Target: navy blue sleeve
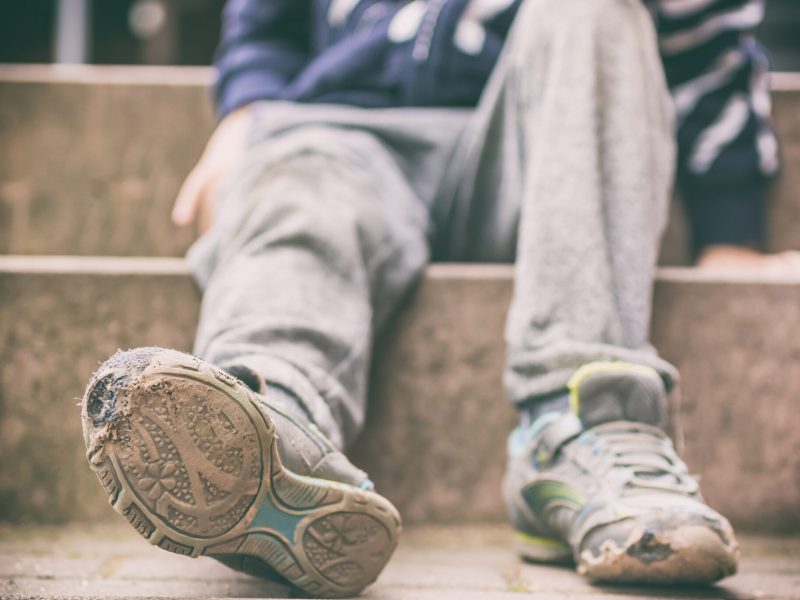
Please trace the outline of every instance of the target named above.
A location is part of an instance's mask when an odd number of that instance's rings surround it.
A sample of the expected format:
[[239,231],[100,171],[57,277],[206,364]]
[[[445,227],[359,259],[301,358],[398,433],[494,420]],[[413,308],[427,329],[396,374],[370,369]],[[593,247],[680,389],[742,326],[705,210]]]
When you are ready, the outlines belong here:
[[311,23],[311,0],[228,0],[224,10],[221,41],[216,54],[214,66],[216,73],[215,94],[220,119],[239,107],[256,100],[276,98],[308,60]]
[[661,54],[677,110],[679,162],[678,167],[678,183],[692,227],[694,251],[698,252],[708,245],[727,244],[763,247],[765,239],[765,197],[770,180],[779,168],[778,143],[770,119],[770,101],[767,59],[752,34],[764,17],[764,0],[655,0]]

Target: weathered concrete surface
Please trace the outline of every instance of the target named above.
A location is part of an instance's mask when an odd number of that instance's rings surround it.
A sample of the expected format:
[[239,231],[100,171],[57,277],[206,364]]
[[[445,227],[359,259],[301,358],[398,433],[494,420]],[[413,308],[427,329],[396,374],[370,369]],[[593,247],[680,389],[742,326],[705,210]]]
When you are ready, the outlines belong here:
[[[176,231],[167,218],[180,183],[198,158],[213,126],[208,87],[210,72],[203,69],[132,67],[53,68],[0,66],[0,225],[0,253],[141,256],[181,256],[191,241],[192,231]],[[790,168],[800,162],[800,76],[781,74],[775,75],[775,119],[783,140],[787,168],[773,193],[770,224],[773,249],[800,248],[800,201],[796,198],[800,183],[800,170]],[[662,265],[688,264],[686,224],[677,203],[663,244]]]
[[[104,269],[108,261],[95,260],[88,264],[57,260],[42,272],[18,272],[11,267],[0,274],[0,458],[0,515],[3,520],[29,520],[47,522],[73,517],[91,518],[95,513],[105,517],[109,511],[99,493],[96,477],[81,465],[86,461],[82,446],[77,403],[87,380],[100,361],[120,347],[132,347],[152,343],[189,349],[197,317],[197,295],[179,260],[150,266],[144,273],[135,268],[125,269],[121,261],[114,261],[114,269]],[[172,262],[179,262],[177,273]]]
[[499,492],[504,463],[506,437],[515,424],[515,416],[502,391],[501,378],[505,353],[501,336],[511,291],[508,267],[465,267],[446,265],[434,267],[384,338],[388,343],[379,345],[365,432],[352,451],[356,461],[367,469],[379,489],[390,495],[408,522],[452,522],[466,519],[475,521],[504,517]]
[[699,273],[683,270],[663,270],[656,287],[656,307],[652,333],[654,343],[663,356],[678,367],[684,382],[679,414],[685,435],[686,456],[690,467],[702,475],[703,489],[708,500],[734,520],[754,528],[767,524],[776,530],[800,530],[800,409],[797,392],[800,387],[800,340],[796,334],[800,325],[800,286],[797,281],[722,279],[711,285]]
[[[552,567],[520,563],[513,551],[512,532],[505,527],[471,526],[467,527],[410,529],[403,534],[397,553],[377,582],[361,597],[378,600],[442,599],[463,600],[509,599],[524,597],[521,593],[545,600],[576,598],[595,600],[662,598],[667,599],[715,599],[738,600],[753,599],[800,600],[800,540],[794,538],[741,537],[743,557],[739,574],[711,587],[683,589],[591,586],[568,567]],[[174,555],[148,545],[123,523],[97,528],[7,528],[0,530],[0,598],[48,597],[53,598],[229,597],[244,598],[288,597],[285,587],[234,572],[208,558],[191,559]]]
[[[0,519],[52,521],[111,517],[104,495],[85,464],[76,401],[95,365],[119,347],[159,345],[190,349],[199,300],[180,260],[0,258]],[[354,461],[369,471],[382,491],[396,503],[409,523],[454,522],[504,519],[498,488],[504,464],[505,438],[515,420],[501,393],[500,378],[504,354],[502,324],[512,288],[510,267],[439,265],[431,268],[418,291],[378,350],[368,430],[353,450]],[[683,400],[680,409],[690,467],[702,474],[707,499],[740,525],[759,530],[800,530],[800,412],[797,407],[800,311],[800,281],[713,279],[690,270],[663,270],[656,288],[655,345],[684,372]]]
[[201,153],[214,123],[207,85],[208,73],[187,76],[183,69],[153,70],[110,68],[89,71],[103,76],[83,76],[86,70],[0,67],[0,196],[0,254],[154,255],[181,256],[192,240],[194,231],[177,229],[168,221],[171,205],[179,186]]

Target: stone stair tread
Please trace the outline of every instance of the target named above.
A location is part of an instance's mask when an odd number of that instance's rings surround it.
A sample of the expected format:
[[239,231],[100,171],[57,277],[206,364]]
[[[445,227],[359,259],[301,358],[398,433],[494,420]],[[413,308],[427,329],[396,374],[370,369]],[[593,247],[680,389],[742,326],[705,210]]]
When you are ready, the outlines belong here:
[[[506,526],[475,524],[452,527],[410,528],[404,532],[397,552],[377,582],[367,590],[365,597],[396,600],[437,599],[517,599],[523,591],[545,600],[578,597],[588,600],[645,600],[656,596],[665,600],[688,598],[768,598],[778,600],[800,600],[797,574],[800,570],[800,537],[739,536],[743,555],[739,574],[712,588],[657,589],[627,586],[623,588],[591,586],[569,568],[524,564],[513,553],[513,532]],[[286,587],[237,573],[208,558],[191,559],[168,553],[146,544],[121,519],[119,523],[87,527],[5,527],[0,530],[0,595],[4,598],[27,597],[73,598],[168,597],[194,598],[219,597],[286,597]]]
[[[63,275],[78,274],[99,275],[169,275],[191,277],[191,271],[185,259],[176,257],[81,256],[77,255],[0,255],[0,274],[40,274]],[[680,266],[659,267],[656,272],[657,281],[680,283],[770,285],[787,286],[800,285],[800,274],[753,270],[748,268],[724,270],[706,270]],[[514,274],[514,266],[510,264],[480,263],[444,263],[431,263],[426,270],[425,277],[436,279],[457,279],[469,281],[510,281]]]
[[0,273],[75,274],[119,275],[140,274],[189,275],[190,271],[185,260],[181,258],[165,257],[120,257],[57,255],[0,255]]

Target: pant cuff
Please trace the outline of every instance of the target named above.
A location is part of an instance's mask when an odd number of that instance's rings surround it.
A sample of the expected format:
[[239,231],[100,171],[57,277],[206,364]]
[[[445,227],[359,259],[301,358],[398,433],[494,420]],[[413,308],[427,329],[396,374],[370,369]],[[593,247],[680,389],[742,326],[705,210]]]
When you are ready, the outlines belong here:
[[592,362],[609,361],[626,362],[650,367],[656,370],[663,380],[667,394],[678,385],[680,378],[677,369],[668,362],[661,358],[653,351],[633,350],[598,344],[596,345],[585,345],[581,348],[549,357],[543,356],[544,352],[536,352],[539,356],[534,360],[512,361],[504,376],[504,383],[509,397],[514,405],[520,405],[533,398],[554,394],[566,390],[568,381],[579,367]]

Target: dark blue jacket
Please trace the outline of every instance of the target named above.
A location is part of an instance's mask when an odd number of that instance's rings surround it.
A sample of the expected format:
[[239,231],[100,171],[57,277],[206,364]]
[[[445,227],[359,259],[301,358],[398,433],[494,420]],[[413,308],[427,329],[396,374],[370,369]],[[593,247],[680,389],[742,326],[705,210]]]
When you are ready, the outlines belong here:
[[[243,104],[262,99],[278,99],[302,102],[344,103],[368,107],[421,106],[475,106],[522,0],[229,0],[225,8],[222,39],[215,64],[217,75],[216,94],[221,117]],[[645,0],[655,17],[666,74],[678,108],[679,183],[692,224],[696,250],[715,242],[762,246],[764,235],[764,200],[767,181],[778,169],[778,147],[769,119],[769,100],[766,59],[751,34],[763,17],[763,0],[707,0],[692,2],[669,0]],[[463,18],[468,7],[473,18]]]

